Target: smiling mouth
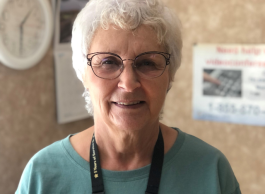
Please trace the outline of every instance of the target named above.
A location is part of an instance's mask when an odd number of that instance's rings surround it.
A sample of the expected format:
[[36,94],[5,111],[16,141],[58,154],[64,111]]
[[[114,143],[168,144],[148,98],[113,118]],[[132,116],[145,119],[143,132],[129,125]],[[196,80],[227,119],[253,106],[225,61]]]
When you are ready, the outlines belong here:
[[127,106],[125,107],[140,105],[144,103],[144,101],[135,101],[133,102],[112,102],[115,104],[119,106]]

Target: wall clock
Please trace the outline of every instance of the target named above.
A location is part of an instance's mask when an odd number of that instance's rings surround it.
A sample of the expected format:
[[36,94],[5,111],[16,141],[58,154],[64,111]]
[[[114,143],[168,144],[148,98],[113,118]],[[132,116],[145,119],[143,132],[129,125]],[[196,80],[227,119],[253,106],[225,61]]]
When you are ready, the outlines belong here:
[[47,51],[52,37],[53,29],[52,11],[49,2],[46,0],[0,0],[0,61],[5,65],[11,68],[18,69],[20,70],[29,68],[35,65],[43,58]]

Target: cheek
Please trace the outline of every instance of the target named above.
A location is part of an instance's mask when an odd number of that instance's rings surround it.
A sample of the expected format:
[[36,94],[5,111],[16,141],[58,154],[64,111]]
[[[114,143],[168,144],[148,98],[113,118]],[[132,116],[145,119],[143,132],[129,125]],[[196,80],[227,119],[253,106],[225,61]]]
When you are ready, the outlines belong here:
[[164,104],[168,90],[169,84],[169,77],[168,72],[163,72],[165,73],[163,77],[161,77],[161,80],[156,83],[157,88],[155,92],[157,97],[156,98],[157,102],[160,102],[158,103],[157,104],[157,108],[159,108],[158,112],[159,111],[160,112]]
[[149,97],[149,101],[150,107],[151,112],[155,112],[155,114],[159,113],[161,110],[164,103],[167,92],[167,89],[168,85],[162,83],[168,83],[166,82],[160,81],[162,82],[156,82],[152,84],[152,87],[149,87],[149,89],[147,91]]
[[103,79],[97,78],[94,80],[90,80],[89,89],[88,87],[90,94],[91,98],[94,108],[95,111],[100,112],[107,112],[109,109],[110,102],[111,96],[113,93],[115,89],[115,86],[109,82]]

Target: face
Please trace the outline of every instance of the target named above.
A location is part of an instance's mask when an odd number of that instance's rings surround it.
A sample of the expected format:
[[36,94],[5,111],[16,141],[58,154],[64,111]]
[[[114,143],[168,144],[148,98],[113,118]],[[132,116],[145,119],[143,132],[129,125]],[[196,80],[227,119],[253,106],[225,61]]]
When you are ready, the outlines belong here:
[[[135,130],[140,129],[154,125],[159,122],[159,114],[162,108],[166,95],[169,83],[168,65],[166,68],[165,72],[159,77],[152,79],[147,79],[139,77],[133,69],[131,60],[126,60],[124,63],[124,69],[122,73],[119,77],[112,80],[108,80],[99,78],[94,74],[90,66],[88,66],[83,77],[83,85],[89,90],[94,107],[94,116],[95,126],[104,124],[111,127],[126,130]],[[117,29],[112,26],[108,30],[98,29],[92,41],[89,53],[100,52],[109,52],[117,54],[123,59],[133,59],[138,55],[144,52],[153,51],[158,51],[165,52],[164,47],[158,44],[156,34],[150,27],[142,25],[135,31]]]

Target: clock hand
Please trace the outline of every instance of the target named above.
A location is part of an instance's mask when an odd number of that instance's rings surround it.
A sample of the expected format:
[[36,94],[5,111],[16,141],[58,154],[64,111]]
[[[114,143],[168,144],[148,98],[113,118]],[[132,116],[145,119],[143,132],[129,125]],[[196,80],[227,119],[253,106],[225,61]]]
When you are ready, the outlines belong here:
[[28,18],[32,11],[32,8],[27,14],[23,20],[22,21],[20,25],[20,27],[22,27]]
[[20,37],[19,48],[20,56],[22,56],[23,40],[23,28],[24,27],[20,26]]
[[20,27],[20,45],[19,46],[20,50],[19,48],[20,52],[19,50],[21,56],[22,56],[23,48],[23,36],[24,38],[23,34],[23,30],[24,32],[23,27],[24,23],[26,22],[32,11],[32,8],[27,14],[23,20],[22,21],[19,27]]

